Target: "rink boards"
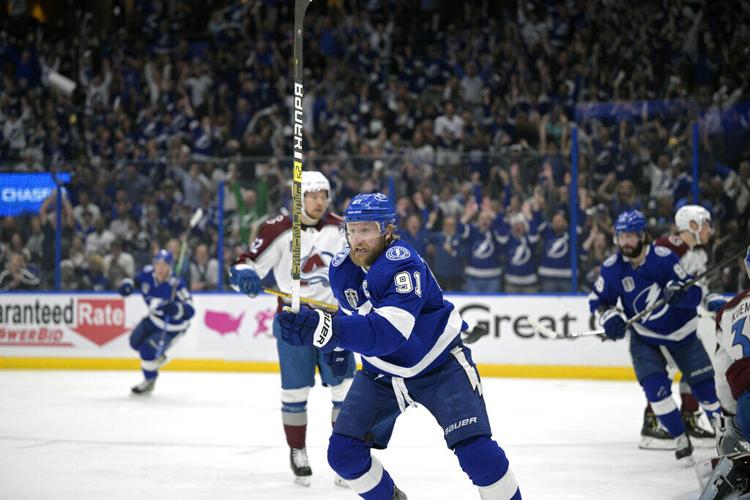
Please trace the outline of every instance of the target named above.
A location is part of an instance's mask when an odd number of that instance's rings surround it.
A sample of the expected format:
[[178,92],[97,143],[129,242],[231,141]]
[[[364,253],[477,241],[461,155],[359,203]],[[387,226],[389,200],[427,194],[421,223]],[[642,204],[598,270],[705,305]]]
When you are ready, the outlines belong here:
[[[530,316],[559,332],[577,332],[593,328],[585,296],[449,295],[448,299],[456,305],[469,325],[484,323],[491,332],[470,347],[483,376],[622,379],[634,379],[626,342],[601,342],[597,337],[555,340],[545,338],[534,332],[527,320]],[[24,294],[0,294],[0,368],[81,369],[137,369],[139,365],[135,353],[128,345],[128,333],[148,312],[140,295],[123,298],[115,294]],[[171,361],[164,369],[220,371],[278,371],[275,340],[272,334],[273,316],[277,307],[276,298],[265,294],[252,300],[238,294],[207,293],[194,295],[196,313],[187,332],[170,352]],[[699,330],[708,346],[711,342],[703,331],[710,331],[711,321],[703,318]]]

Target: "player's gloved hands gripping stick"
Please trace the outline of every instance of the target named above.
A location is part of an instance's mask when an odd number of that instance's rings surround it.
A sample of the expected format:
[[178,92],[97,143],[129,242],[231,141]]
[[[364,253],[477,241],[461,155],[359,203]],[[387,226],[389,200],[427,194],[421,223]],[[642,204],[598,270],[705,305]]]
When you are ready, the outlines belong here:
[[132,279],[124,279],[118,289],[118,292],[121,296],[126,297],[130,295],[134,290],[134,283]]
[[605,334],[609,339],[616,340],[624,338],[627,329],[626,322],[622,313],[617,308],[609,308],[601,316],[599,321],[605,331]]
[[285,307],[279,314],[278,318],[281,329],[281,337],[284,342],[294,346],[311,345],[319,348],[324,352],[329,352],[338,346],[340,340],[336,333],[338,318],[333,317],[328,313],[302,306],[298,313],[292,313],[290,309]]

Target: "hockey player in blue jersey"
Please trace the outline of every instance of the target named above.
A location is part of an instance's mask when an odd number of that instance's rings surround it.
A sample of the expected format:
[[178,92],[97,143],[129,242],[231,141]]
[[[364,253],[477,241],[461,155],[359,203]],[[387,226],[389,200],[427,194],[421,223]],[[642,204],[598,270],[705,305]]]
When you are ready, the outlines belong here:
[[389,474],[370,452],[372,448],[382,449],[387,446],[397,418],[411,404],[423,404],[443,428],[446,445],[453,450],[461,467],[477,487],[482,499],[521,499],[521,494],[504,452],[492,438],[480,380],[469,350],[462,344],[460,333],[468,327],[454,306],[443,298],[443,293],[423,259],[410,245],[400,241],[395,233],[396,215],[386,196],[377,193],[356,195],[344,213],[349,246],[336,255],[330,266],[331,285],[339,304],[339,311],[334,317],[322,311],[303,308],[298,314],[283,310],[279,317],[282,340],[293,345],[313,345],[325,352],[337,352],[341,349],[359,352],[362,356],[363,369],[357,373],[343,404],[329,443],[328,458],[330,465],[363,498],[373,500],[406,499]]
[[167,360],[164,352],[173,345],[175,338],[185,333],[194,314],[192,297],[184,282],[172,273],[173,255],[163,248],[155,256],[152,265],[147,265],[132,279],[124,279],[118,290],[123,297],[127,297],[136,289],[141,292],[150,312],[135,328],[131,334],[129,340],[131,347],[139,352],[144,380],[131,389],[134,394],[148,393],[153,390],[159,369]]
[[589,299],[591,312],[601,312],[600,321],[608,338],[623,339],[627,329],[625,321],[664,298],[666,303],[630,326],[630,351],[636,376],[657,417],[675,440],[676,458],[687,466],[693,465],[692,446],[677,406],[671,395],[671,381],[668,376],[666,356],[670,356],[683,374],[693,393],[712,422],[718,417],[719,407],[714,380],[714,372],[707,354],[696,334],[697,322],[697,307],[701,302],[703,291],[697,286],[684,287],[690,277],[680,264],[678,256],[666,247],[651,244],[645,232],[646,219],[640,211],[630,209],[620,214],[615,225],[615,239],[620,251],[605,261]]

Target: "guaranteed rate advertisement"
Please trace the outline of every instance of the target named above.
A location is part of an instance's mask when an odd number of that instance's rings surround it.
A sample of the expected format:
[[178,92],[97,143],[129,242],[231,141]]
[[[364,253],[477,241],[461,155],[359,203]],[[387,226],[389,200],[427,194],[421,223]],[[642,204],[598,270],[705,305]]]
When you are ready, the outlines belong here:
[[[498,296],[450,295],[446,298],[454,303],[470,326],[483,323],[489,333],[471,346],[475,362],[484,365],[499,365],[609,367],[630,367],[627,341],[603,342],[597,337],[549,339],[534,331],[527,319],[532,318],[562,334],[566,334],[589,330],[593,327],[585,296]],[[115,294],[0,294],[0,357],[32,358],[103,358],[136,359],[128,343],[129,333],[148,312],[143,299],[136,294],[125,299]],[[257,362],[277,362],[276,345],[272,332],[273,318],[277,308],[277,298],[265,294],[251,300],[241,294],[195,294],[194,299],[196,313],[187,332],[169,352],[172,359],[197,360],[223,360]],[[707,346],[712,343],[710,334],[711,320],[702,319],[699,330]]]

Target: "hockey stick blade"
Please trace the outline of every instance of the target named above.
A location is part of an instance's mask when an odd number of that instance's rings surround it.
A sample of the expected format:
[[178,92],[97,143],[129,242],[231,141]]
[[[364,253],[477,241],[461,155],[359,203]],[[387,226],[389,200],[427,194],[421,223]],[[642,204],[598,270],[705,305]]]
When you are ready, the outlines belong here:
[[541,337],[549,339],[566,338],[558,333],[547,326],[541,324],[539,320],[535,318],[530,317],[526,320],[532,327]]
[[489,334],[489,332],[486,326],[477,324],[479,325],[474,326],[470,332],[462,339],[464,344],[472,344],[476,342],[481,338]]

